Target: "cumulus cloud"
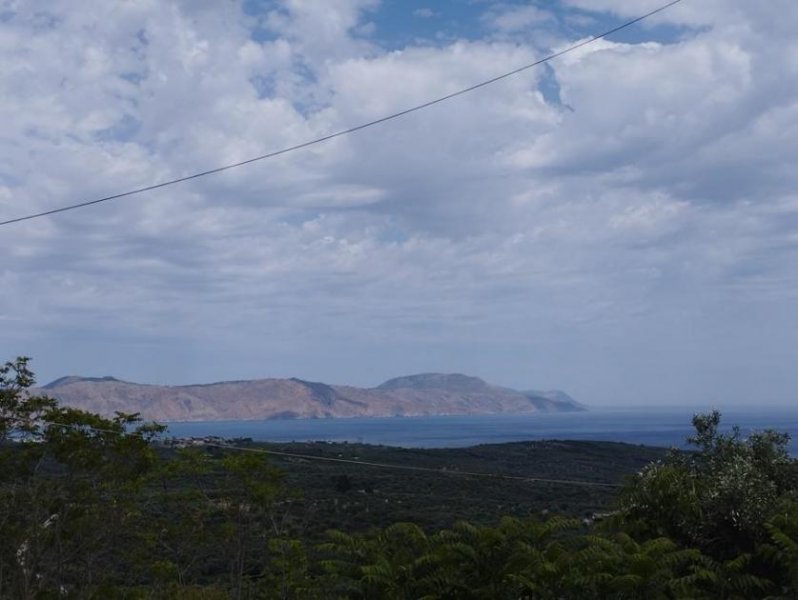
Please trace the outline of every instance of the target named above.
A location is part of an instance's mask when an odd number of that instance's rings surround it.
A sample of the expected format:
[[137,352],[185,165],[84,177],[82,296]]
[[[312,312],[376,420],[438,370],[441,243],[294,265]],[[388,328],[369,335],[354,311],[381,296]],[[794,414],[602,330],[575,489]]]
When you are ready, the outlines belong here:
[[553,15],[549,12],[532,5],[509,5],[499,3],[491,7],[489,11],[484,14],[482,18],[483,23],[494,29],[504,32],[515,32],[553,20]]
[[[796,390],[789,359],[795,327],[798,200],[796,194],[798,46],[786,24],[797,9],[784,0],[765,4],[739,2],[685,2],[656,17],[654,24],[675,26],[673,38],[636,42],[602,41],[533,71],[411,116],[298,152],[198,181],[3,229],[0,311],[5,354],[32,353],[46,375],[107,372],[143,380],[187,381],[274,375],[293,375],[368,384],[405,371],[438,369],[469,371],[504,384],[563,387],[589,402],[744,399],[756,388],[781,401]],[[0,120],[0,210],[5,218],[85,200],[255,156],[388,114],[480,81],[542,56],[538,43],[500,35],[384,50],[372,20],[381,8],[375,0],[281,1],[259,11],[236,3],[152,2],[147,0],[95,5],[36,1],[4,4],[0,21]],[[474,22],[506,34],[558,20],[531,5],[475,4]],[[563,21],[636,16],[655,3],[569,0],[561,6]],[[554,31],[555,49],[573,41],[565,29]],[[554,84],[559,102],[542,91]]]

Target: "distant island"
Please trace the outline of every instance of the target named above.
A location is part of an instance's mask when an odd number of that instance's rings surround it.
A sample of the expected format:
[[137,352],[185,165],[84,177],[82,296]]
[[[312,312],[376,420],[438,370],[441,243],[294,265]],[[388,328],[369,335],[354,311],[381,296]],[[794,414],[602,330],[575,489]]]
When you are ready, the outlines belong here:
[[139,413],[143,419],[166,422],[361,417],[391,417],[582,411],[586,408],[562,391],[521,391],[489,384],[480,378],[459,374],[425,373],[391,379],[373,389],[306,381],[299,379],[264,379],[177,386],[150,385],[129,382],[110,377],[62,377],[42,387],[41,391],[59,400],[62,404],[109,416],[116,412]]

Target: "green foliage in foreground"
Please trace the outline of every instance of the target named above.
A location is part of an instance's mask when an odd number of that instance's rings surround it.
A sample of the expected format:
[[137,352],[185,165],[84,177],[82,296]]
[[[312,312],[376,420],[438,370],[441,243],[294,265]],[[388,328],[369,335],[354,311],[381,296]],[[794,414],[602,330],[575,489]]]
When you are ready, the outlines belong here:
[[[375,527],[386,527],[398,521],[412,521],[428,532],[452,527],[456,522],[464,520],[480,525],[495,525],[500,515],[522,519],[548,514],[582,518],[611,510],[617,497],[618,487],[562,484],[545,481],[528,482],[522,478],[550,480],[564,479],[607,484],[618,484],[650,463],[663,458],[667,452],[663,449],[609,442],[543,440],[539,441],[481,445],[468,448],[401,448],[350,443],[331,443],[251,444],[250,448],[395,465],[409,465],[431,469],[426,472],[372,468],[356,465],[273,456],[269,461],[285,473],[285,486],[301,491],[301,497],[293,499],[289,525],[293,535],[310,542],[323,542],[328,529],[340,529],[349,533],[364,532]],[[520,480],[461,476],[461,472],[480,473],[499,473],[521,478]]]
[[[111,419],[59,406],[51,399],[27,394],[34,380],[24,358],[0,367],[0,598],[78,598],[205,599],[228,598],[348,599],[781,598],[798,598],[798,469],[787,453],[785,435],[765,431],[745,439],[736,431],[719,433],[719,413],[695,416],[695,453],[671,453],[640,471],[618,495],[616,512],[597,524],[574,518],[497,517],[493,525],[459,522],[438,528],[403,522],[367,530],[329,531],[321,542],[298,527],[314,507],[290,491],[291,464],[286,475],[273,467],[262,454],[200,449],[166,452],[151,443],[162,428],[122,413]],[[340,496],[352,493],[351,482],[336,477],[330,484]],[[393,480],[378,484],[389,490]]]

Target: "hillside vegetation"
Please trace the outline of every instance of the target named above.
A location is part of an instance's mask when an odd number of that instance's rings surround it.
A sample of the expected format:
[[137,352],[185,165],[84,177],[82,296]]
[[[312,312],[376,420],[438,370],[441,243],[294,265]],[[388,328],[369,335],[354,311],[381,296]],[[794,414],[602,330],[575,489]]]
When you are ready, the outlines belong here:
[[[786,451],[786,436],[768,431],[743,439],[738,432],[720,434],[718,413],[695,416],[694,452],[678,453],[618,444],[556,442],[487,446],[451,451],[396,450],[356,445],[244,445],[238,450],[213,445],[174,449],[155,442],[163,428],[125,413],[109,418],[61,405],[47,396],[29,393],[34,380],[23,358],[0,367],[0,598],[246,598],[341,599],[798,598],[798,468]],[[422,467],[422,471],[319,461],[318,457]],[[609,486],[625,472],[633,473],[615,495]],[[595,521],[579,513],[611,506]],[[269,459],[265,451],[306,455]],[[526,478],[517,480],[487,478],[489,472]],[[528,478],[571,479],[545,483]]]
[[[335,528],[359,532],[400,521],[412,521],[428,531],[452,526],[459,520],[486,525],[495,524],[500,515],[524,518],[555,514],[584,518],[610,510],[619,489],[610,485],[577,485],[549,481],[560,479],[574,479],[590,483],[620,484],[651,461],[663,458],[667,452],[663,449],[608,442],[570,441],[536,441],[447,449],[413,449],[341,443],[247,444],[249,448],[429,470],[394,469],[270,455],[269,462],[285,474],[284,482],[287,488],[301,491],[301,496],[294,500],[289,522],[303,538],[322,539],[326,530]],[[490,477],[499,474],[531,480]],[[462,473],[482,474],[470,476]]]

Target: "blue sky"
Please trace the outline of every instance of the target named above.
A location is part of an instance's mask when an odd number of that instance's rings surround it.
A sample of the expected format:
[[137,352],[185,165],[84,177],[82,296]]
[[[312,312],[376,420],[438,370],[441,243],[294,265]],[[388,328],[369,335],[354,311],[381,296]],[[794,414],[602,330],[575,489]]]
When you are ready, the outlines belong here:
[[[423,371],[465,372],[514,388],[562,388],[587,404],[688,404],[694,406],[793,402],[798,389],[794,342],[798,339],[798,238],[798,171],[798,45],[792,33],[798,10],[792,1],[686,0],[649,21],[497,85],[355,135],[214,177],[91,208],[2,228],[0,347],[6,357],[29,354],[43,382],[66,374],[107,375],[152,383],[185,383],[276,376],[373,386],[392,376]],[[241,2],[131,0],[123,3],[0,0],[0,120],[0,217],[9,218],[130,189],[268,152],[397,111],[510,70],[657,7],[655,0],[569,0],[561,2],[356,0]]]
[[[582,9],[558,2],[532,2],[520,0],[510,0],[502,2],[459,0],[441,0],[437,2],[428,2],[412,0],[388,0],[381,3],[371,16],[370,20],[374,25],[373,38],[382,46],[388,49],[400,49],[413,44],[426,43],[437,46],[459,39],[479,40],[494,33],[495,18],[515,14],[518,27],[514,32],[524,37],[527,42],[534,43],[534,37],[568,34],[576,38],[593,35],[613,28],[621,22],[618,16],[602,10],[595,11]],[[654,23],[619,32],[611,38],[615,41],[634,43],[645,41],[672,42],[685,34],[689,28],[668,23]],[[548,16],[546,20],[525,24],[522,14],[531,7]]]

